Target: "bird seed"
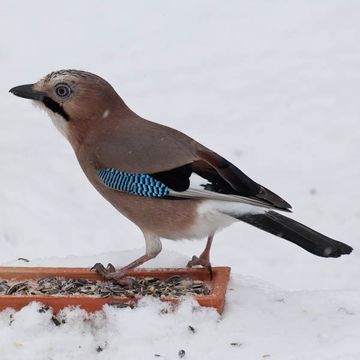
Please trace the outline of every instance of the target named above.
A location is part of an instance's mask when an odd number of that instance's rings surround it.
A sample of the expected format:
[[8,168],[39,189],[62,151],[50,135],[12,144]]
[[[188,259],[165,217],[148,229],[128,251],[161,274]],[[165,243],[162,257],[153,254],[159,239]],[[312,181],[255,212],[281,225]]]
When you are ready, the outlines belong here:
[[148,277],[142,278],[128,277],[126,281],[122,284],[112,280],[101,281],[97,280],[79,279],[47,278],[19,282],[7,280],[0,280],[0,295],[38,295],[73,296],[92,296],[106,298],[116,297],[137,298],[143,296],[152,296],[163,299],[170,298],[177,298],[188,295],[210,295],[210,286],[205,281],[202,281],[176,275],[164,280],[154,277]]

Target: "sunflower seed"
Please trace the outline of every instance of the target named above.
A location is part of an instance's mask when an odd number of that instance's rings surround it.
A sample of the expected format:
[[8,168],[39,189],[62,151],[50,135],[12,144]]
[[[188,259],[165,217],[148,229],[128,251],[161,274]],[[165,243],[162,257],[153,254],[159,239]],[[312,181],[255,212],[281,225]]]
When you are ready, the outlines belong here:
[[13,295],[39,295],[43,294],[50,295],[75,295],[107,297],[125,297],[132,298],[149,295],[163,299],[170,297],[179,297],[187,295],[208,295],[211,291],[207,283],[200,280],[195,280],[177,275],[164,280],[154,277],[149,277],[139,278],[129,277],[122,279],[124,281],[103,281],[83,279],[42,278],[36,281],[22,282],[3,280],[0,279],[0,294]]

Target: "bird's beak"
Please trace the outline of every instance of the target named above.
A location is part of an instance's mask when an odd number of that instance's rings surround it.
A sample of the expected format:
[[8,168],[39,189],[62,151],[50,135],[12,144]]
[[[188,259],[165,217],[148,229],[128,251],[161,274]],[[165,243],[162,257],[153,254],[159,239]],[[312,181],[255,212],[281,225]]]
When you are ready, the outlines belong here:
[[11,93],[19,97],[35,100],[42,101],[44,98],[45,94],[41,92],[37,91],[33,89],[34,84],[29,84],[25,85],[17,86],[9,90]]

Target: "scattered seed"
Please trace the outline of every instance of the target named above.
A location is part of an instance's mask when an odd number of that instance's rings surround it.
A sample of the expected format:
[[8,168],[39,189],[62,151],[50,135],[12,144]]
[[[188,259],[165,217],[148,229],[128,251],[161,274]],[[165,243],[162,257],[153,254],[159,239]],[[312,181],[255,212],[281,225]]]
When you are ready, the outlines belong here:
[[188,328],[190,332],[195,333],[196,333],[196,331],[194,327],[190,325],[188,325]]
[[354,315],[354,312],[351,311],[343,307],[341,307],[336,311],[341,312],[342,312],[348,315]]
[[11,326],[14,321],[13,314],[10,314],[9,319],[9,324],[7,325]]
[[178,355],[181,359],[182,358],[185,356],[185,350],[181,349],[180,351],[179,349]]
[[44,313],[48,311],[49,310],[49,306],[45,305],[43,305],[43,307],[42,305],[38,311],[40,313]]
[[234,342],[233,342],[229,344],[232,346],[237,347],[243,346],[242,345],[242,343]]
[[62,322],[61,322],[54,316],[53,315],[51,319],[55,325],[56,326],[60,326]]

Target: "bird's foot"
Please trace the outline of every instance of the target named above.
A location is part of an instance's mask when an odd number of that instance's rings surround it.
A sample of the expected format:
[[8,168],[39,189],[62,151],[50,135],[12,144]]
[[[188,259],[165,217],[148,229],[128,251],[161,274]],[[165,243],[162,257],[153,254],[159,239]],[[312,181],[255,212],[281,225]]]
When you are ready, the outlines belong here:
[[212,279],[213,275],[212,268],[211,264],[208,258],[200,256],[201,257],[198,257],[194,255],[191,260],[187,263],[187,267],[190,268],[197,266],[201,266],[205,268],[209,271],[210,279]]
[[97,263],[89,270],[95,270],[97,273],[106,278],[109,278],[109,275],[114,272],[116,271],[114,266],[110,263],[109,263],[106,268],[102,263]]
[[95,271],[99,274],[106,278],[106,279],[115,281],[120,284],[130,286],[134,281],[130,277],[124,278],[129,272],[133,270],[140,265],[153,258],[157,255],[155,254],[149,255],[145,254],[127,265],[118,270],[111,264],[107,264],[109,265],[105,268],[101,263],[97,263],[90,269]]
[[109,263],[106,268],[103,264],[99,263],[96,263],[91,269],[91,270],[95,270],[98,274],[102,276],[106,279],[109,280],[113,280],[120,284],[121,285],[127,286],[131,286],[132,285],[132,281],[128,278],[124,278],[128,271],[125,269],[121,269],[117,271],[116,270],[114,266],[110,263]]

